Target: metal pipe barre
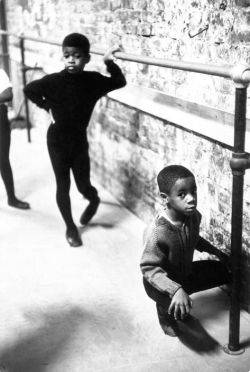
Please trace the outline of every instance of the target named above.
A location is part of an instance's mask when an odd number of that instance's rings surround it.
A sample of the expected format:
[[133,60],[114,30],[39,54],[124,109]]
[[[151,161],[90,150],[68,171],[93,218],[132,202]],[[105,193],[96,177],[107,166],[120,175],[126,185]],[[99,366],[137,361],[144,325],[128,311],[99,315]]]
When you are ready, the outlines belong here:
[[[136,55],[122,52],[117,52],[113,55],[118,59],[160,67],[176,69],[184,71],[199,73],[230,79],[234,82],[236,88],[235,93],[235,109],[234,132],[234,148],[232,158],[230,164],[233,176],[232,195],[231,239],[232,275],[232,286],[230,312],[229,331],[229,343],[223,347],[224,351],[230,354],[241,354],[244,350],[239,343],[240,315],[240,288],[241,274],[240,276],[242,241],[242,211],[243,195],[244,173],[247,168],[250,168],[250,157],[245,152],[246,109],[247,93],[247,87],[250,82],[250,65],[245,64],[218,66],[206,64],[162,59]],[[25,86],[26,82],[25,76],[27,69],[25,62],[25,40],[48,44],[50,45],[61,46],[59,42],[42,38],[32,37],[10,33],[4,30],[0,30],[1,37],[12,36],[18,38],[21,52],[23,83]],[[28,102],[25,97],[25,104],[28,134],[28,138],[30,142],[30,128]],[[105,55],[105,50],[97,48],[91,48],[90,53],[98,55]]]
[[[238,83],[246,84],[250,83],[250,65],[242,65],[234,66],[230,65],[220,66],[199,63],[193,62],[189,62],[174,60],[170,60],[145,56],[136,55],[122,52],[113,53],[117,59],[160,67],[171,68],[180,70],[185,71],[205,74],[220,77],[229,78]],[[0,35],[6,35],[29,41],[31,41],[48,44],[50,45],[61,46],[60,42],[53,40],[29,36],[26,36],[22,34],[18,35],[2,30],[0,30]],[[91,48],[90,53],[98,55],[105,55],[105,50],[100,48]]]

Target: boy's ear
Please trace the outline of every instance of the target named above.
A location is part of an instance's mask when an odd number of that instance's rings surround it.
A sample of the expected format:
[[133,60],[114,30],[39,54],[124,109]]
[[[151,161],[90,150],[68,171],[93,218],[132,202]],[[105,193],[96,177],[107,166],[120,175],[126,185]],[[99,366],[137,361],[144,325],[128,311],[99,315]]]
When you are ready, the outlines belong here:
[[89,64],[89,62],[91,58],[90,54],[88,54],[84,57],[86,65],[88,62]]
[[168,202],[168,195],[165,193],[161,192],[160,195],[161,199],[164,201]]

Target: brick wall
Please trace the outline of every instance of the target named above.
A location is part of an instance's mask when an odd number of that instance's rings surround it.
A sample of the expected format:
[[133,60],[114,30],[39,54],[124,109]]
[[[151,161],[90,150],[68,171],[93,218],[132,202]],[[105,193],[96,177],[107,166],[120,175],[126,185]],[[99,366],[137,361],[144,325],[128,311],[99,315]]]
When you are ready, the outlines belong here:
[[[93,46],[106,48],[115,43],[121,43],[127,52],[163,58],[209,63],[222,65],[226,63],[233,64],[240,62],[249,62],[249,40],[250,32],[249,1],[245,0],[232,1],[226,0],[189,1],[181,0],[172,1],[168,0],[98,0],[94,1],[68,0],[36,0],[32,1],[24,0],[8,0],[8,8],[9,30],[19,33],[24,31],[26,34],[55,39],[60,41],[66,33],[73,31],[80,31],[87,34]],[[228,80],[183,72],[145,66],[132,63],[123,63],[128,80],[137,84],[158,89],[170,94],[190,100],[232,111],[234,106],[233,93],[233,84]],[[56,58],[58,51],[50,48],[49,53],[51,58]],[[48,48],[41,46],[41,51],[48,55]],[[44,62],[42,52],[39,59]]]
[[[106,48],[117,43],[121,43],[126,52],[141,55],[222,65],[228,63],[249,62],[249,17],[250,1],[244,0],[233,1],[223,0],[192,1],[178,0],[109,0],[84,1],[78,0],[8,0],[8,24],[11,32],[41,37],[60,41],[69,32],[78,31],[86,34],[94,47]],[[229,164],[231,153],[227,147],[180,128],[173,123],[169,123],[107,98],[103,98],[97,106],[92,118],[89,134],[91,144],[92,166],[93,175],[129,208],[146,221],[150,218],[154,210],[159,204],[155,180],[158,170],[166,164],[180,163],[191,169],[197,177],[199,193],[199,208],[203,215],[202,235],[226,252],[230,250],[231,186],[232,179]],[[180,98],[232,112],[234,108],[234,87],[230,80],[124,62],[120,62],[129,83],[152,88]],[[243,248],[244,252],[243,277],[243,301],[245,308],[250,309],[250,257],[249,253],[250,223],[249,213],[250,199],[250,175],[246,172],[245,183]],[[62,67],[60,59],[60,48],[27,42],[27,63],[31,65],[37,64],[44,67],[45,72],[55,71]],[[12,74],[16,76],[20,57],[18,50],[12,44],[11,51],[14,60],[12,64]],[[102,60],[98,57],[93,57],[89,69],[99,68]],[[36,126],[42,115],[34,109],[33,113]],[[16,96],[21,98],[20,89],[16,88]]]
[[[160,206],[160,202],[157,190],[156,178],[158,171],[168,164],[181,164],[187,167],[195,174],[198,188],[198,208],[203,216],[201,227],[201,235],[226,253],[230,252],[232,184],[232,176],[229,163],[231,156],[231,152],[227,147],[180,128],[174,124],[154,117],[110,99],[103,98],[95,110],[89,130],[90,145],[92,162],[92,170],[95,178],[107,188],[116,198],[145,221],[149,221]],[[246,309],[250,309],[250,297],[249,293],[250,279],[249,271],[250,267],[249,252],[250,230],[250,217],[249,213],[250,199],[250,174],[246,172],[245,179],[243,224],[243,245],[242,276],[244,291],[242,301]],[[207,258],[206,254],[201,254],[199,258]]]

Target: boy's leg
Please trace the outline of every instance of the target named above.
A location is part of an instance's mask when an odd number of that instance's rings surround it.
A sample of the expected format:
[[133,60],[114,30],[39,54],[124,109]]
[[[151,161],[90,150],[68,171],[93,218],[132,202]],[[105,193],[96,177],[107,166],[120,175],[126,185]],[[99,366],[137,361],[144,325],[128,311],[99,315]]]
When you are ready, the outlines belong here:
[[177,336],[178,332],[178,326],[173,316],[168,314],[168,309],[171,302],[171,298],[169,296],[165,295],[152,286],[144,279],[143,278],[143,282],[145,290],[147,294],[152,300],[156,302],[156,306],[159,323],[165,334],[166,334],[173,337]]
[[8,200],[8,205],[21,209],[29,209],[30,207],[28,203],[22,201],[17,199],[15,195],[13,175],[10,163],[9,157],[11,137],[10,124],[8,120],[7,113],[7,109],[5,105],[0,105],[0,169],[2,178],[6,189]]
[[189,294],[209,289],[230,283],[230,275],[225,265],[219,261],[211,260],[202,260],[200,261],[194,261],[192,264],[192,272],[183,285],[183,287]]
[[9,158],[10,146],[10,129],[5,112],[6,108],[1,105],[0,106],[0,166],[2,178],[5,185],[6,190],[8,198],[12,198],[11,199],[15,197],[14,186],[13,176]]
[[91,219],[95,214],[98,208],[100,201],[100,197],[99,199],[98,193],[95,187],[91,185],[90,178],[90,161],[88,151],[88,143],[84,144],[84,149],[81,142],[81,146],[77,147],[76,145],[76,151],[72,165],[72,169],[74,177],[77,187],[79,191],[85,198],[89,200],[89,204],[81,216],[80,221],[81,225],[86,225]]
[[70,190],[70,168],[68,158],[68,149],[66,144],[59,144],[52,143],[48,140],[48,149],[50,157],[56,180],[56,198],[57,204],[66,225],[66,239],[70,245],[76,247],[82,245],[82,242],[72,216],[70,196],[69,194]]

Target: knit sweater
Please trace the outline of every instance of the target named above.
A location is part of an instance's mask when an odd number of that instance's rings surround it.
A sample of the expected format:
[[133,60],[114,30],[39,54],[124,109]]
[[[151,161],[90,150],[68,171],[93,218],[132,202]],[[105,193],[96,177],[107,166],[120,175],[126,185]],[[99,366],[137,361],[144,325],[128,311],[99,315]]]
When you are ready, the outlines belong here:
[[59,134],[65,134],[67,139],[70,136],[78,137],[85,133],[93,110],[97,100],[109,92],[122,87],[126,85],[126,80],[119,67],[112,61],[105,61],[107,69],[111,76],[105,76],[97,72],[91,71],[83,71],[78,74],[70,74],[67,70],[63,70],[57,73],[52,73],[30,83],[24,89],[25,95],[34,103],[39,107],[51,112],[55,122],[54,124]]
[[151,285],[161,292],[172,297],[180,287],[184,279],[190,274],[193,258],[193,254],[195,249],[203,251],[206,243],[199,235],[199,228],[201,220],[201,215],[197,210],[195,213],[188,217],[181,228],[174,225],[162,215],[157,215],[154,221],[146,228],[143,239],[144,243],[144,249],[141,260],[141,270],[144,277]]

